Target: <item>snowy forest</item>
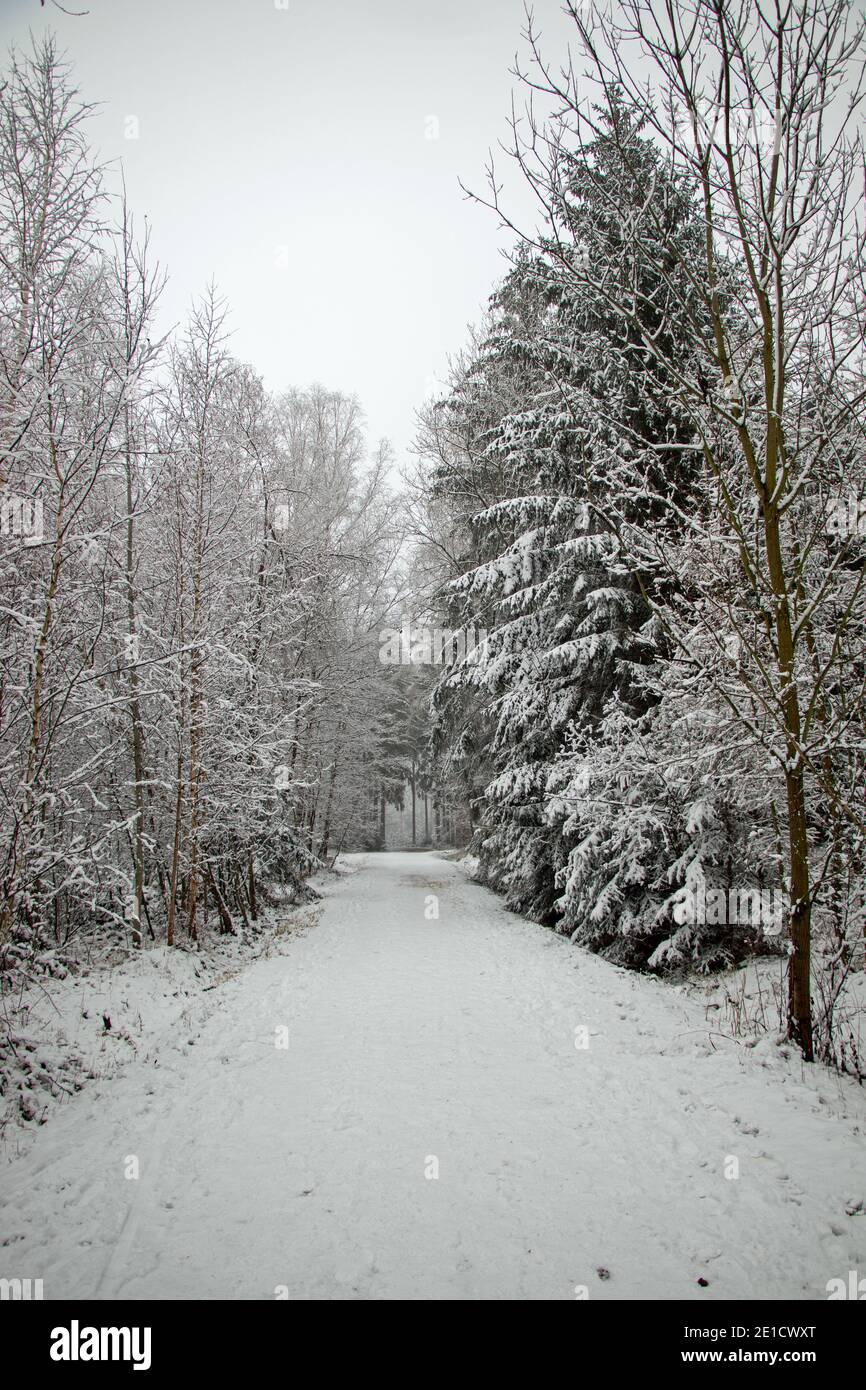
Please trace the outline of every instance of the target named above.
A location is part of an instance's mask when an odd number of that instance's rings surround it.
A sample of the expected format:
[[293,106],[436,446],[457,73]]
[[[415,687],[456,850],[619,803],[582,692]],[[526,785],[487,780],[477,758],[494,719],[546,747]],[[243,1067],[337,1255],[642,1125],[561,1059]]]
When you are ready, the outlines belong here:
[[188,323],[169,339],[155,340],[152,320],[163,278],[125,205],[107,197],[86,141],[86,110],[52,42],[13,59],[2,95],[3,247],[3,904],[0,934],[7,963],[51,954],[84,932],[106,926],[124,941],[197,939],[203,925],[232,932],[234,919],[254,917],[271,884],[296,886],[337,848],[375,837],[381,798],[398,785],[405,690],[390,688],[377,661],[378,631],[397,595],[398,513],[387,485],[388,445],[368,446],[357,401],[320,385],[269,396],[251,367],[234,359],[226,346],[226,308],[211,285],[194,305]]
[[[417,403],[415,439],[405,458],[370,432],[362,399],[338,382],[285,381],[276,391],[231,347],[238,306],[213,281],[190,287],[187,320],[167,329],[160,309],[166,281],[148,214],[91,142],[92,102],[52,31],[7,54],[0,87],[0,823],[0,1078],[3,1137],[20,1146],[103,1077],[94,1047],[146,1052],[138,979],[153,963],[169,996],[216,986],[278,947],[312,951],[322,905],[392,853],[432,928],[448,893],[487,890],[525,944],[527,989],[542,928],[564,991],[573,960],[616,993],[652,983],[651,1011],[723,998],[731,1045],[776,1049],[773,1064],[854,1088],[866,1078],[866,244],[864,126],[866,23],[849,0],[624,0],[611,6],[567,0],[568,49],[546,42],[531,10],[515,39],[514,102],[484,175],[455,188],[508,244],[484,311],[449,348],[448,378]],[[106,992],[88,1053],[61,1002],[68,1038],[40,1036],[32,1000],[79,986],[93,968]],[[362,1254],[339,1278],[358,1298],[373,1267]],[[120,1296],[115,1254],[88,1296]],[[443,999],[461,973],[442,964]],[[381,1001],[374,973],[357,990]],[[502,964],[489,923],[491,971]]]
[[[720,970],[769,945],[787,954],[787,1029],[804,1053],[862,1069],[859,1026],[839,1004],[851,973],[864,967],[864,544],[866,540],[863,153],[856,116],[862,91],[850,74],[864,52],[846,4],[786,10],[785,20],[714,13],[714,6],[663,6],[670,28],[640,4],[624,7],[659,73],[650,93],[633,71],[630,48],[576,5],[568,6],[599,94],[588,107],[575,67],[550,67],[530,25],[523,85],[554,105],[551,120],[514,119],[511,153],[539,198],[539,228],[519,234],[513,264],[455,369],[448,396],[424,412],[416,487],[426,557],[452,625],[477,625],[486,637],[434,687],[432,744],[473,814],[480,872],[515,908],[627,967]],[[775,895],[758,929],[730,914],[730,893]],[[493,168],[486,200],[506,220]],[[687,910],[702,891],[707,910]]]

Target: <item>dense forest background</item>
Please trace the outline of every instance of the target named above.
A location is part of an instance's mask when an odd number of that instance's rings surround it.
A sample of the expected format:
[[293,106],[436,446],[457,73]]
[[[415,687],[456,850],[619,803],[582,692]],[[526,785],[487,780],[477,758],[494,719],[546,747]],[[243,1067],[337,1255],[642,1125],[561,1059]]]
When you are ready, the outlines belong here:
[[[2,967],[7,981],[57,968],[87,940],[196,945],[247,928],[271,907],[304,896],[307,876],[342,851],[384,847],[387,807],[414,806],[413,842],[465,847],[472,870],[519,911],[621,965],[665,974],[726,969],[757,955],[786,959],[785,1030],[804,1052],[861,1075],[864,902],[866,439],[864,164],[860,119],[863,24],[843,0],[772,11],[689,0],[658,8],[633,0],[615,23],[572,3],[575,55],[552,67],[528,24],[509,154],[538,198],[537,226],[512,227],[495,167],[481,198],[514,233],[511,262],[440,397],[422,406],[412,464],[367,441],[359,402],[323,385],[267,393],[253,368],[230,355],[225,305],[206,287],[182,329],[160,340],[153,325],[164,275],[87,144],[87,109],[51,40],[10,58],[0,96],[0,450],[2,472],[0,766]],[[440,633],[474,635],[442,651]]]

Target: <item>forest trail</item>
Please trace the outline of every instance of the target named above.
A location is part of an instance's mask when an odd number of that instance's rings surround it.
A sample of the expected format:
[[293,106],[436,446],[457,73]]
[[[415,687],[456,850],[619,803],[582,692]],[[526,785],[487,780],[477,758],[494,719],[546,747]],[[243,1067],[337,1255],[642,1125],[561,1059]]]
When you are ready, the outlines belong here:
[[[863,1162],[864,1096],[856,1085],[783,1057],[769,1042],[752,1050],[711,1033],[700,1004],[679,990],[617,969],[509,913],[457,865],[434,853],[388,853],[348,859],[349,872],[331,883],[317,925],[199,998],[189,1031],[64,1107],[2,1174],[0,1276],[43,1278],[46,1298],[572,1299],[576,1297],[721,1299],[826,1298],[826,1282],[866,1263]],[[141,1164],[137,1181],[123,1176],[131,1155]],[[725,1177],[732,1158],[740,1177]]]

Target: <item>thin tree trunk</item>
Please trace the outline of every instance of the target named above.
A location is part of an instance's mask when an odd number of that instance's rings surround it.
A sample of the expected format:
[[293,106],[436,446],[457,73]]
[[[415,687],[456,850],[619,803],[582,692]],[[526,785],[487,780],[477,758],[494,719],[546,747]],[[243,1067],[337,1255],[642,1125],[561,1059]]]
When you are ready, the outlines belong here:
[[126,528],[126,550],[125,577],[127,604],[127,621],[130,697],[135,807],[136,815],[133,842],[135,916],[133,926],[133,944],[140,947],[142,940],[141,924],[144,881],[144,793],[145,771],[142,718],[138,666],[138,646],[134,573],[134,507],[129,407],[125,406]]
[[173,843],[168,900],[167,935],[167,944],[173,947],[175,930],[177,883],[180,846],[182,804],[183,790],[183,762],[182,753],[179,747],[177,758],[176,779],[176,799]]
[[248,853],[248,886],[250,910],[251,917],[254,921],[258,919],[256,889],[254,866],[254,856],[251,850]]
[[413,756],[410,783],[412,799],[412,846],[416,847],[416,790],[415,767],[415,762]]
[[[320,844],[319,857],[326,861],[330,840],[332,815],[337,768],[337,749],[335,753],[331,768],[322,835]],[[341,733],[338,729],[338,739]]]
[[208,867],[206,871],[207,881],[215,901],[222,929],[225,934],[234,934],[234,925],[223,896],[218,886],[215,876]]

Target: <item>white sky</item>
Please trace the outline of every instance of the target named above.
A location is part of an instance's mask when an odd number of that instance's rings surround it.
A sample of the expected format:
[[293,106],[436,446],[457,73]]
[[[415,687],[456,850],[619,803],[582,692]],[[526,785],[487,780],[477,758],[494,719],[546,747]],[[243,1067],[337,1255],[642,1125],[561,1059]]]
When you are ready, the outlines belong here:
[[[35,0],[0,0],[0,44],[4,51],[51,25],[71,60],[84,99],[102,103],[90,130],[103,159],[123,159],[131,208],[140,226],[145,213],[152,227],[152,249],[170,276],[162,310],[166,326],[183,319],[190,299],[213,277],[231,309],[232,348],[276,389],[316,381],[358,395],[368,417],[371,439],[390,437],[401,463],[413,435],[413,413],[480,311],[503,266],[499,248],[508,244],[492,213],[464,200],[457,178],[481,191],[488,148],[504,138],[513,80],[509,74],[523,25],[523,0],[287,0],[192,0],[63,0],[87,15],[75,19]],[[535,15],[555,55],[569,29],[557,0],[535,0]],[[515,185],[515,204],[530,213],[529,195]],[[139,121],[139,139],[125,138],[131,115]]]

